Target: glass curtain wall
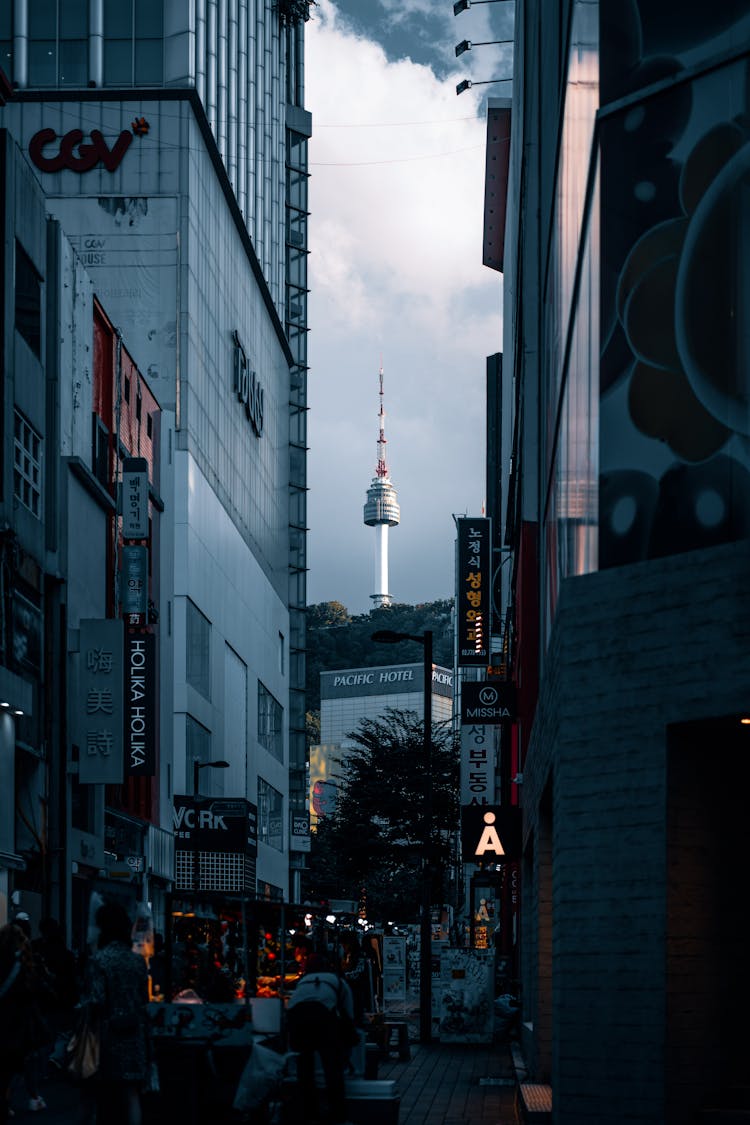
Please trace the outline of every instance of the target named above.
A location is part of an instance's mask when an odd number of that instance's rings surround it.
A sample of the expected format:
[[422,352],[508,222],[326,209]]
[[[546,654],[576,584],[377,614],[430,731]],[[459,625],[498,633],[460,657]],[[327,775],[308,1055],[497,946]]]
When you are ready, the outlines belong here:
[[562,578],[596,569],[598,403],[598,268],[599,244],[597,212],[598,186],[595,144],[595,119],[599,101],[598,6],[588,0],[577,0],[573,10],[564,107],[545,283],[543,406],[543,447],[544,451],[542,569],[544,587],[542,637],[548,639]]

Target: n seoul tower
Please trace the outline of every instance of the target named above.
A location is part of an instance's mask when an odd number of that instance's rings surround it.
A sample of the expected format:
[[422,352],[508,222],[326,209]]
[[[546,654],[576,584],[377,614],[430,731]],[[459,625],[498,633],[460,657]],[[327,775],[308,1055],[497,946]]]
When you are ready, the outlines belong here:
[[381,365],[379,376],[379,395],[380,399],[379,416],[379,435],[377,445],[377,461],[375,475],[367,491],[367,498],[364,508],[364,524],[375,528],[376,540],[375,569],[375,591],[371,596],[375,608],[388,607],[393,599],[388,590],[388,528],[397,526],[400,521],[400,510],[397,501],[397,493],[389,478],[386,461],[385,414],[383,403],[383,370]]

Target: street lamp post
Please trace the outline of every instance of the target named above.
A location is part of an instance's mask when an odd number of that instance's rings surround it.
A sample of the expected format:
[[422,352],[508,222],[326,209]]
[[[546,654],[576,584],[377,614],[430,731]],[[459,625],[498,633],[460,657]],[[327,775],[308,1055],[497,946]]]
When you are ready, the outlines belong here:
[[193,762],[193,798],[196,799],[199,797],[199,774],[201,769],[206,768],[229,768],[230,764],[229,761],[221,760],[202,762],[199,757],[194,757]]
[[430,1043],[432,1039],[432,987],[431,914],[431,839],[432,817],[432,706],[433,632],[426,629],[422,635],[412,635],[383,629],[372,634],[372,640],[378,643],[394,644],[404,641],[413,641],[423,646],[424,683],[423,726],[424,794],[422,825],[423,856],[422,861],[422,897],[420,921],[420,1043]]

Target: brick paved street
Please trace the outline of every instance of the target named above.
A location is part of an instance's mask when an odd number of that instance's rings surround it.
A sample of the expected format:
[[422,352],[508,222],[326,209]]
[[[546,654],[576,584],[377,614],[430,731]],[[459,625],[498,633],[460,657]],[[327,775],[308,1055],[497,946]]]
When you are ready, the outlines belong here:
[[[409,1062],[391,1058],[379,1064],[378,1079],[393,1080],[400,1102],[399,1125],[517,1125],[514,1109],[515,1087],[510,1051],[507,1045],[442,1045],[438,1043],[427,1046],[411,1043]],[[15,1112],[14,1125],[35,1121],[45,1125],[78,1125],[79,1097],[77,1088],[53,1071],[43,1082],[41,1090],[49,1108],[39,1113],[30,1113],[20,1079],[13,1082],[12,1101]],[[168,1106],[158,1115],[164,1121],[168,1115]]]
[[444,1045],[436,1043],[429,1046],[411,1045],[411,1060],[407,1062],[389,1060],[380,1065],[378,1077],[394,1080],[401,1099],[399,1125],[515,1125],[515,1082],[509,1047],[505,1045]]

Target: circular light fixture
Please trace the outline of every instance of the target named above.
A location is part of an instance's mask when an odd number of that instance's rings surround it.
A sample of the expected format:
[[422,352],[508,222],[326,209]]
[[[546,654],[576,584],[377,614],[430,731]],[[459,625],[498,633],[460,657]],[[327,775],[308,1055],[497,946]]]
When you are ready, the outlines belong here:
[[744,717],[740,719],[740,723],[743,725],[750,725],[750,717]]
[[24,712],[20,709],[14,709],[12,713],[16,716],[23,716]]

